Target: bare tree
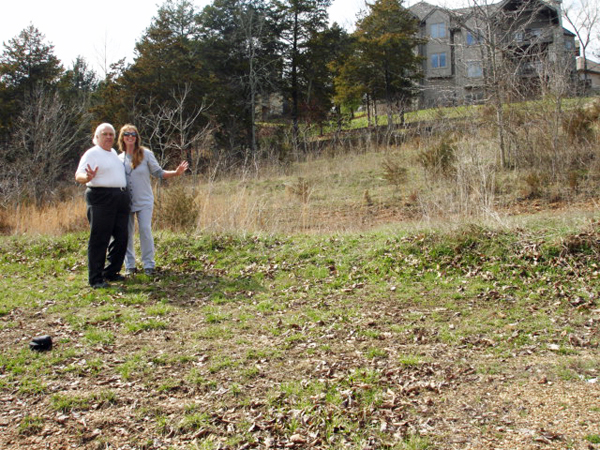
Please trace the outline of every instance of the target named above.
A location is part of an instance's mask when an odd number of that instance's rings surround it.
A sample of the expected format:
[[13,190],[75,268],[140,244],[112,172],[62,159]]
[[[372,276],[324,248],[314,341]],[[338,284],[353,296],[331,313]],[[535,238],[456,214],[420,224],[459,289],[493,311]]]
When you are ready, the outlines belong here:
[[600,17],[600,7],[597,1],[581,0],[572,0],[564,7],[563,11],[565,20],[571,25],[580,43],[583,61],[584,77],[584,89],[588,88],[588,78],[587,70],[588,68],[587,51],[594,34],[598,28]]
[[235,21],[241,35],[242,54],[247,61],[247,72],[244,76],[241,83],[244,87],[244,91],[248,93],[248,101],[250,105],[251,137],[251,157],[256,158],[258,153],[257,130],[257,109],[260,102],[268,101],[271,92],[277,92],[279,56],[270,48],[274,44],[268,41],[274,37],[270,28],[266,10],[258,4],[249,3],[239,5],[236,10]]
[[161,105],[157,107],[147,109],[155,112],[141,115],[140,120],[150,132],[149,140],[161,165],[168,165],[173,154],[190,160],[192,172],[198,174],[202,157],[202,148],[210,138],[212,126],[210,122],[198,131],[197,120],[209,108],[204,104],[188,109],[189,97],[191,90],[191,84],[187,83],[172,91],[171,95],[172,101],[172,106]]
[[562,26],[560,4],[556,2],[553,6],[539,0],[527,0],[494,4],[488,3],[484,0],[474,0],[468,14],[457,14],[455,18],[469,32],[473,46],[479,50],[482,63],[483,87],[488,102],[495,108],[501,164],[504,168],[517,162],[512,160],[508,138],[510,132],[507,122],[505,105],[512,101],[550,92],[556,94],[559,99],[563,97],[571,86],[572,77],[574,70],[574,61],[569,60],[569,55],[575,55],[565,50],[565,38]]
[[[37,86],[24,104],[13,134],[13,143],[9,158],[3,162],[7,170],[3,171],[11,180],[13,192],[19,199],[28,198],[39,205],[51,197],[59,182],[64,179],[67,166],[70,162],[69,154],[84,144],[83,140],[87,138],[84,131],[89,123],[88,106],[87,98],[76,104],[68,104],[61,100],[59,93],[46,90],[41,86]],[[7,179],[3,180],[6,189]]]

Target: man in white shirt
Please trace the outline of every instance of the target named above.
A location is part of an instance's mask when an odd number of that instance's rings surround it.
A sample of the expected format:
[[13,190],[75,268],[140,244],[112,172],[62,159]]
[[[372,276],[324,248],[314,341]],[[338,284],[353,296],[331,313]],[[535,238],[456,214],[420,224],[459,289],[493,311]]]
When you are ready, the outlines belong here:
[[127,246],[128,236],[128,222],[130,207],[130,196],[128,192],[124,166],[117,153],[112,147],[115,139],[115,130],[111,124],[103,123],[96,128],[93,140],[94,146],[85,152],[81,158],[75,175],[76,181],[87,186],[85,195],[87,206],[87,215],[90,226],[90,237],[88,243],[88,282],[94,288],[103,288],[109,286],[108,281],[119,281],[125,279],[119,273],[123,264]]

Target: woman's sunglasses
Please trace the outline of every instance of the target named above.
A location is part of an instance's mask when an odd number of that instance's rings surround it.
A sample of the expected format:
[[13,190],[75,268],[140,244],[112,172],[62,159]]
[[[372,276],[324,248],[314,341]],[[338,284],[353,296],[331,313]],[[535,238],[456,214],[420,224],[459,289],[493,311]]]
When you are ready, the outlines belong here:
[[135,132],[124,132],[123,135],[125,137],[132,136],[136,137],[137,135],[137,133]]

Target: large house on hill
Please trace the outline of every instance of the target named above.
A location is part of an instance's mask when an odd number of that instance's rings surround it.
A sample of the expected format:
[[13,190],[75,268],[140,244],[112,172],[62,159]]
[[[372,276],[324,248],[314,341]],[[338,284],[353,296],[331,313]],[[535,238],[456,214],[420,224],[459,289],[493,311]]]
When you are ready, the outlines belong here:
[[423,58],[423,77],[420,88],[419,106],[452,105],[484,101],[490,96],[490,87],[503,83],[503,87],[522,94],[533,94],[545,83],[555,82],[560,78],[565,85],[576,79],[576,58],[578,51],[573,33],[562,27],[561,0],[504,0],[499,3],[456,9],[449,9],[420,2],[408,8],[419,20],[419,33],[427,42],[417,50]]

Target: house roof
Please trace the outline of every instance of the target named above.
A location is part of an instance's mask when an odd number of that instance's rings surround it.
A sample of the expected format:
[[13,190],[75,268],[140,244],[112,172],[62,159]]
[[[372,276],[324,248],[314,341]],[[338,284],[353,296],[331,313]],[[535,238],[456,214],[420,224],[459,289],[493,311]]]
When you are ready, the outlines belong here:
[[[600,74],[600,63],[587,59],[587,70],[585,70],[589,73],[593,73]],[[582,57],[578,57],[577,60],[577,69],[580,73],[584,71],[584,58]]]
[[[501,0],[500,2],[492,4],[477,6],[465,7],[453,9],[433,5],[424,1],[420,1],[407,9],[417,16],[419,20],[424,21],[436,10],[440,10],[445,11],[455,17],[456,19],[463,20],[469,15],[474,13],[478,10],[486,9],[488,14],[492,14],[497,11],[507,8],[518,3],[521,3],[525,0]],[[558,14],[558,10],[556,4],[557,0],[537,0],[546,7],[551,8],[554,12]],[[563,29],[565,36],[575,37],[574,33],[564,27]]]
[[[497,3],[467,7],[455,8],[448,8],[437,6],[430,4],[425,1],[421,1],[410,7],[408,9],[416,15],[417,15],[419,19],[423,20],[434,10],[438,9],[450,12],[456,15],[467,15],[472,13],[477,10],[486,9],[489,13],[493,13],[495,11],[509,7],[511,4],[523,2],[523,0],[503,0]],[[556,11],[557,9],[554,4],[555,0],[536,0],[548,7]]]
[[432,5],[424,1],[421,1],[411,6],[408,9],[415,14],[418,18],[422,20],[430,14],[434,10],[439,8],[438,6]]

